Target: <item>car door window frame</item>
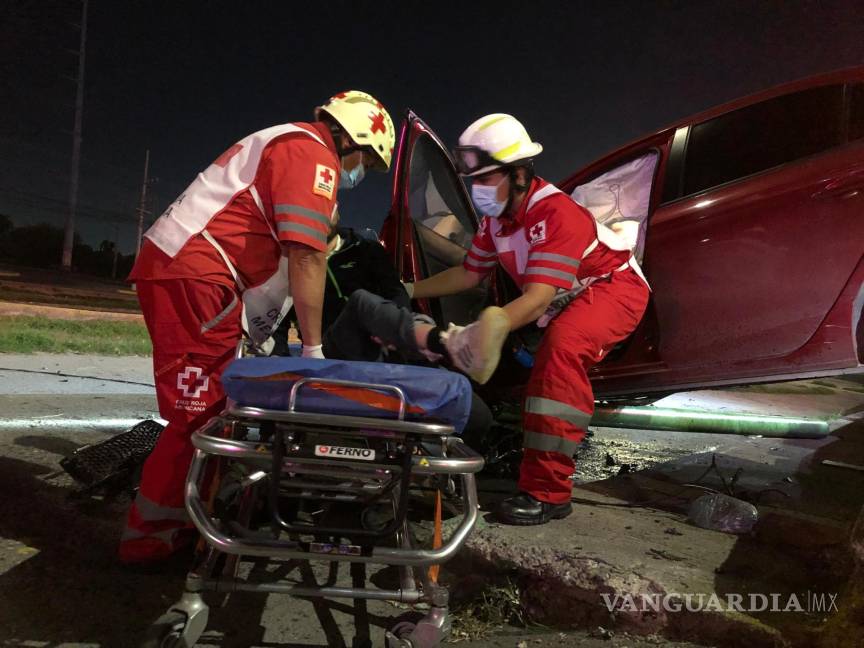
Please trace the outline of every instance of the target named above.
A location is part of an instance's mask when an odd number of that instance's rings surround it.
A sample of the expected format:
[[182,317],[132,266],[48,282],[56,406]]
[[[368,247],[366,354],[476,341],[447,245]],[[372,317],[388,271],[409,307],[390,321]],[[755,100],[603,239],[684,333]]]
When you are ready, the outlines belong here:
[[[693,127],[725,117],[736,112],[764,104],[769,101],[791,97],[806,91],[802,90],[771,98],[721,114],[700,122],[682,126],[676,129],[666,166],[663,191],[658,207],[689,199],[766,174],[775,172],[787,167],[825,154],[851,142],[850,135],[851,104],[852,98],[850,90],[852,86],[864,85],[859,82],[825,84],[816,88],[826,88],[842,86],[840,135],[837,143],[810,154],[794,158],[785,162],[694,191],[686,194],[684,185],[688,163],[688,150],[693,134]],[[670,182],[675,183],[674,191],[667,191]],[[670,170],[676,175],[673,179],[669,174]]]

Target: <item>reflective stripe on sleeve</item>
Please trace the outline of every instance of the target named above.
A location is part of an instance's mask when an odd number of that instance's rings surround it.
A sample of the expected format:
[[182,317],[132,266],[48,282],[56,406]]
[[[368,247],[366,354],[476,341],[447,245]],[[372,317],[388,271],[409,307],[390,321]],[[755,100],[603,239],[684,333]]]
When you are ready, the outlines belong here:
[[491,268],[497,265],[497,260],[485,261],[478,261],[467,256],[466,261],[469,264],[479,268]]
[[580,443],[566,438],[537,432],[526,429],[524,432],[523,447],[540,451],[555,452],[571,456],[578,451]]
[[482,249],[477,246],[472,244],[472,245],[469,251],[470,254],[473,254],[479,258],[486,258],[493,257],[497,255],[497,251],[487,251]]
[[294,215],[311,219],[324,225],[329,229],[331,225],[331,220],[327,215],[299,205],[289,204],[276,204],[274,207],[274,215]]
[[326,233],[309,226],[298,223],[290,222],[278,222],[277,227],[279,232],[291,232],[308,236],[323,243],[326,243],[327,235]]
[[526,398],[525,403],[525,412],[545,416],[550,416],[570,423],[580,428],[584,428],[588,426],[593,415],[585,412],[566,403],[542,397],[531,396]]

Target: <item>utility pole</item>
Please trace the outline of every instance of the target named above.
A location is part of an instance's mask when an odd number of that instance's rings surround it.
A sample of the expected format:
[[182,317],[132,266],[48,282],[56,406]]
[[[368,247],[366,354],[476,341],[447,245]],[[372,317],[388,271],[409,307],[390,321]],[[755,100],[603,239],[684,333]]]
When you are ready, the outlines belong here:
[[82,16],[80,31],[79,58],[73,137],[73,148],[71,164],[70,181],[69,208],[65,225],[62,258],[62,268],[67,271],[71,270],[74,241],[75,218],[77,208],[81,143],[82,135],[83,92],[85,66],[85,51],[87,22],[88,0],[83,0]]
[[145,158],[144,172],[141,193],[140,205],[138,209],[138,231],[136,253],[136,260],[139,253],[140,253],[143,237],[144,214],[146,213],[146,199],[148,182],[149,166],[149,149],[146,149]]

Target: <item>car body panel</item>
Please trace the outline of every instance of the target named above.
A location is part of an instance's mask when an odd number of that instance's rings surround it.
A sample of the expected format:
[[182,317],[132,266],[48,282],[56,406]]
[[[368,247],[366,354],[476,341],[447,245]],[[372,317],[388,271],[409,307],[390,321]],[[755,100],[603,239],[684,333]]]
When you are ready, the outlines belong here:
[[[566,192],[652,150],[660,154],[651,191],[643,267],[653,290],[647,313],[635,332],[590,372],[597,397],[630,396],[717,385],[728,385],[862,371],[862,330],[861,315],[864,287],[864,138],[843,142],[816,153],[684,196],[675,194],[693,126],[744,108],[823,86],[864,82],[864,68],[856,68],[782,86],[702,113],[626,145],[557,184]],[[409,113],[401,135],[394,182],[394,199],[381,235],[406,280],[421,279],[431,269],[422,236],[428,236],[409,206],[413,148],[421,140],[449,162],[449,172],[438,171],[440,183],[455,183],[463,224],[476,227],[477,221],[466,190],[453,171],[446,148],[423,121]],[[466,311],[465,303],[443,308],[438,300],[425,300],[419,307],[439,319]],[[493,302],[509,297],[500,271],[492,280]],[[478,300],[475,294],[469,314],[476,314]],[[852,85],[842,86],[845,98]]]

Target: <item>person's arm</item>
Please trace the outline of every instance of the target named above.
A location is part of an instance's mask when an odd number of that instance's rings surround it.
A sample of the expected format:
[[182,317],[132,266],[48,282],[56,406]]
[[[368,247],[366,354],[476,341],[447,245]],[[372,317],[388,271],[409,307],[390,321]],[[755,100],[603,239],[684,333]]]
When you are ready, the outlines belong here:
[[[281,244],[282,251],[288,260],[288,277],[295,310],[306,354],[306,347],[320,346],[322,337],[321,325],[326,266],[327,237],[331,229],[331,220],[334,212],[339,161],[335,153],[308,137],[294,137],[275,141],[265,150],[255,183]],[[320,349],[315,349],[314,353],[320,354]]]
[[559,290],[568,291],[576,285],[578,271],[584,251],[596,235],[595,224],[592,215],[565,197],[556,201],[550,200],[546,210],[532,215],[532,220],[525,225],[529,233],[533,225],[542,223],[542,235],[531,243],[524,273],[523,295],[503,307],[511,322],[511,331],[535,321],[544,314]]
[[551,285],[539,283],[531,283],[526,285],[523,294],[503,307],[510,321],[510,330],[513,331],[533,322],[542,316],[556,295],[557,289]]
[[413,298],[417,299],[455,294],[476,287],[482,280],[484,275],[470,271],[463,266],[456,266],[421,281],[414,283]]
[[393,302],[401,307],[410,309],[410,298],[399,278],[398,273],[383,247],[378,243],[370,241],[362,244],[364,247],[361,254],[362,262],[366,267],[361,272],[370,279],[370,284],[361,286],[365,289]]
[[478,286],[497,264],[497,253],[490,236],[488,219],[484,219],[481,224],[463,261],[462,266],[456,266],[413,284],[412,298],[417,299],[449,295],[465,291]]
[[321,328],[323,305],[324,286],[326,279],[326,253],[298,243],[282,242],[282,251],[288,258],[288,273],[296,316],[304,346],[316,346],[321,344],[322,336]]

